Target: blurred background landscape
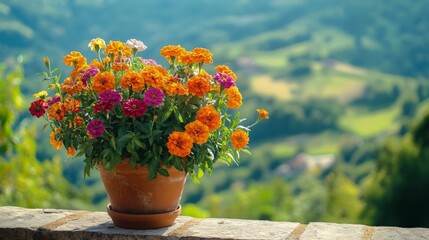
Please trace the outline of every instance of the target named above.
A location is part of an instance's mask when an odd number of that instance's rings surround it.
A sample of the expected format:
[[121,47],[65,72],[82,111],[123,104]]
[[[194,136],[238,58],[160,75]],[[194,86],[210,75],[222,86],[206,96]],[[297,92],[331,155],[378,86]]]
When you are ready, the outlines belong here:
[[239,166],[217,166],[213,175],[204,177],[199,185],[188,180],[182,200],[183,215],[199,217],[220,217],[306,222],[319,221],[412,227],[429,227],[429,16],[429,1],[379,0],[286,0],[217,0],[158,1],[80,0],[2,0],[0,7],[0,205],[45,208],[85,209],[103,211],[108,201],[97,171],[93,171],[90,178],[84,179],[82,159],[66,157],[65,151],[56,151],[49,144],[48,131],[42,131],[43,121],[29,116],[28,107],[34,93],[42,90],[39,72],[44,71],[42,57],[49,56],[52,66],[64,68],[63,77],[68,73],[61,58],[71,51],[79,51],[89,58],[93,55],[87,46],[91,38],[126,41],[132,37],[143,41],[149,48],[139,55],[166,64],[159,54],[161,46],[179,44],[187,49],[202,47],[210,49],[214,55],[214,65],[227,64],[237,75],[244,103],[240,110],[252,123],[256,116],[255,108],[266,108],[270,113],[270,119],[258,125],[250,134],[252,156],[242,155]]

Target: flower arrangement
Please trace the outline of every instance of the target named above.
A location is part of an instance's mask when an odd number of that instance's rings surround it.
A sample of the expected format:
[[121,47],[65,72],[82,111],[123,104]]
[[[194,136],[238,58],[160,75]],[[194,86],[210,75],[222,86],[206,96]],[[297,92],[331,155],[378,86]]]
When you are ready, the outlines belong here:
[[259,114],[257,120],[249,126],[243,126],[239,113],[232,115],[227,109],[237,109],[242,103],[242,97],[236,84],[237,76],[225,65],[216,66],[214,76],[204,70],[203,66],[213,62],[211,51],[198,47],[189,52],[180,46],[165,46],[159,52],[169,63],[169,68],[164,68],[153,60],[138,57],[137,53],[143,51],[147,48],[143,42],[133,39],[126,42],[112,41],[107,45],[103,39],[97,38],[91,40],[88,46],[96,53],[96,58],[89,62],[81,53],[74,51],[64,57],[64,64],[73,68],[70,75],[60,83],[61,73],[58,68],[51,69],[49,58],[45,57],[44,62],[47,71],[42,73],[44,81],[51,81],[48,90],[34,94],[36,100],[31,103],[29,110],[31,115],[44,118],[51,129],[50,142],[55,149],[66,148],[69,156],[84,156],[85,167],[84,174],[89,177],[90,171],[96,164],[101,164],[107,169],[113,170],[115,165],[126,157],[133,168],[136,164],[147,165],[152,179],[159,174],[168,175],[167,168],[172,166],[189,173],[196,182],[206,172],[211,173],[215,162],[219,160],[229,163],[238,162],[239,151],[247,151],[249,129],[269,115],[265,109],[257,109]]

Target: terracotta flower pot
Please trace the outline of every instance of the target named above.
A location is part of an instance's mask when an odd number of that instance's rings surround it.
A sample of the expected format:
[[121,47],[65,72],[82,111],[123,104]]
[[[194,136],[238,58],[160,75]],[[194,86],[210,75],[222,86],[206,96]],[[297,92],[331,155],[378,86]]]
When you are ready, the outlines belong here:
[[107,211],[116,226],[127,228],[141,229],[154,228],[158,228],[172,225],[174,221],[180,214],[181,209],[179,203],[187,177],[186,173],[173,167],[168,170],[169,174],[168,178],[159,174],[154,180],[149,180],[149,172],[147,166],[143,166],[138,165],[137,169],[132,168],[126,161],[115,166],[115,172],[105,170],[103,166],[98,166],[103,183],[110,201],[110,203],[107,207]]

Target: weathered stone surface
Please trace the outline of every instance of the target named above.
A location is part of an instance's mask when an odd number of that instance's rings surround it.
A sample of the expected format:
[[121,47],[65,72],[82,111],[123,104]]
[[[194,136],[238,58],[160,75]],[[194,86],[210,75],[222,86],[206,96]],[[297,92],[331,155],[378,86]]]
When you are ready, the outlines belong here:
[[151,239],[156,240],[194,239],[243,240],[265,239],[308,240],[342,239],[351,240],[397,240],[401,239],[418,240],[429,239],[429,228],[374,227],[362,225],[349,224],[319,223],[302,224],[290,222],[259,221],[255,220],[223,219],[200,219],[182,216],[178,218],[173,226],[159,229],[147,230],[132,230],[115,227],[106,212],[97,212],[45,209],[28,209],[16,207],[0,207],[0,240],[52,240],[56,239],[69,240],[75,239],[84,240],[88,239],[107,240]]
[[375,227],[374,230],[373,237],[372,235],[372,240],[425,240],[429,239],[429,229],[425,228],[408,228],[388,227]]
[[255,239],[285,239],[300,223],[284,222],[261,221],[251,220],[225,219],[202,219],[181,233],[177,234],[183,237],[192,237],[198,239],[244,239],[248,240]]
[[335,239],[342,240],[360,240],[364,239],[365,227],[364,225],[346,224],[324,223],[320,223],[310,223],[306,228],[304,232],[301,236],[300,240],[337,240]]
[[0,228],[21,228],[36,229],[41,226],[64,217],[76,211],[65,210],[47,209],[30,209],[15,207],[0,207]]

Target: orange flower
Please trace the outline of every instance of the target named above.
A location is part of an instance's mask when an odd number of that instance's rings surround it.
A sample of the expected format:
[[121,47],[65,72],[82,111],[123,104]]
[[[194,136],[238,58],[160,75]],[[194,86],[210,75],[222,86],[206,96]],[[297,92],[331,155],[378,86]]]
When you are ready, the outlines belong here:
[[192,58],[195,63],[201,63],[208,64],[213,63],[212,57],[212,53],[207,49],[203,48],[196,48],[191,51]]
[[57,150],[61,149],[62,145],[62,141],[61,140],[57,140],[57,136],[58,130],[57,128],[53,128],[55,129],[51,132],[50,137],[50,142],[53,147]]
[[112,67],[113,70],[117,72],[120,71],[125,71],[129,70],[129,66],[127,64],[123,63],[115,63]]
[[259,121],[261,121],[263,119],[267,119],[269,118],[268,113],[265,109],[257,109],[257,111],[259,114],[258,122]]
[[66,100],[64,103],[64,108],[66,112],[71,112],[78,113],[79,111],[80,105],[81,107],[81,102],[79,100],[73,99],[71,100]]
[[228,66],[224,65],[219,65],[214,68],[214,69],[219,72],[224,73],[230,76],[235,80],[237,80],[237,77],[235,73],[230,69],[229,68]]
[[196,120],[192,122],[187,124],[185,127],[185,132],[189,134],[194,141],[195,143],[200,144],[206,143],[210,134],[208,126],[204,124],[198,120]]
[[98,68],[99,70],[103,70],[104,68],[104,64],[98,61],[100,60],[97,59],[93,59],[90,64],[90,66]]
[[64,105],[60,102],[56,102],[58,103],[54,103],[49,109],[48,114],[48,118],[55,119],[59,121],[62,121],[64,117],[65,113]]
[[67,152],[68,156],[74,156],[76,153],[76,151],[74,147],[72,146],[71,146],[67,148]]
[[160,55],[164,56],[171,64],[172,60],[171,57],[178,58],[183,55],[186,51],[184,48],[179,45],[175,46],[168,45],[170,46],[168,46],[163,47],[160,51]]
[[65,65],[70,66],[78,67],[84,64],[86,64],[86,58],[79,52],[73,51],[68,55],[64,56],[63,60],[65,64]]
[[114,75],[112,73],[108,72],[103,72],[96,74],[93,78],[92,87],[95,92],[100,93],[101,93],[107,90],[111,90],[114,89],[115,81]]
[[211,86],[209,82],[207,79],[201,76],[195,76],[191,78],[190,78],[187,83],[186,86],[187,87],[189,92],[194,95],[200,97],[201,97],[206,94],[211,90]]
[[164,87],[167,95],[171,96],[176,95],[184,95],[188,94],[188,90],[181,83],[177,78],[171,75],[167,78],[167,80]]
[[201,64],[199,63],[209,64],[213,62],[212,58],[212,54],[208,49],[202,48],[196,48],[191,51],[184,54],[180,56],[180,60],[182,63],[189,64]]
[[185,157],[189,155],[191,152],[193,144],[193,141],[191,137],[187,133],[183,132],[174,131],[169,135],[167,145],[168,150],[170,154],[181,157]]
[[232,146],[238,150],[243,148],[246,147],[249,141],[248,133],[242,130],[237,130],[233,132],[231,136],[231,140]]
[[85,120],[81,117],[75,117],[74,119],[74,123],[77,125],[81,125],[84,121]]
[[151,66],[146,66],[143,70],[139,71],[145,83],[149,86],[163,90],[164,88],[165,82],[169,79],[169,75],[168,73],[163,67],[159,66],[149,65]]
[[219,128],[221,124],[221,119],[220,115],[212,105],[210,105],[202,108],[198,111],[196,116],[196,120],[198,120],[209,127],[210,132]]
[[73,78],[69,77],[64,80],[63,84],[61,84],[61,91],[64,92],[65,92],[70,95],[73,95],[84,90],[85,89],[85,85],[84,84],[81,80],[77,78]]
[[117,57],[123,56],[121,57],[127,57],[131,56],[132,50],[131,48],[127,46],[123,43],[119,41],[110,41],[106,48],[103,52],[105,54],[113,54]]
[[145,87],[145,85],[144,80],[142,76],[136,72],[132,71],[128,72],[126,72],[123,76],[120,83],[122,87],[122,88],[127,89],[130,87],[132,88],[132,91],[137,92],[142,91]]
[[228,101],[227,102],[227,107],[232,109],[236,109],[240,107],[242,103],[242,98],[241,94],[236,86],[226,89],[225,92],[226,92]]

